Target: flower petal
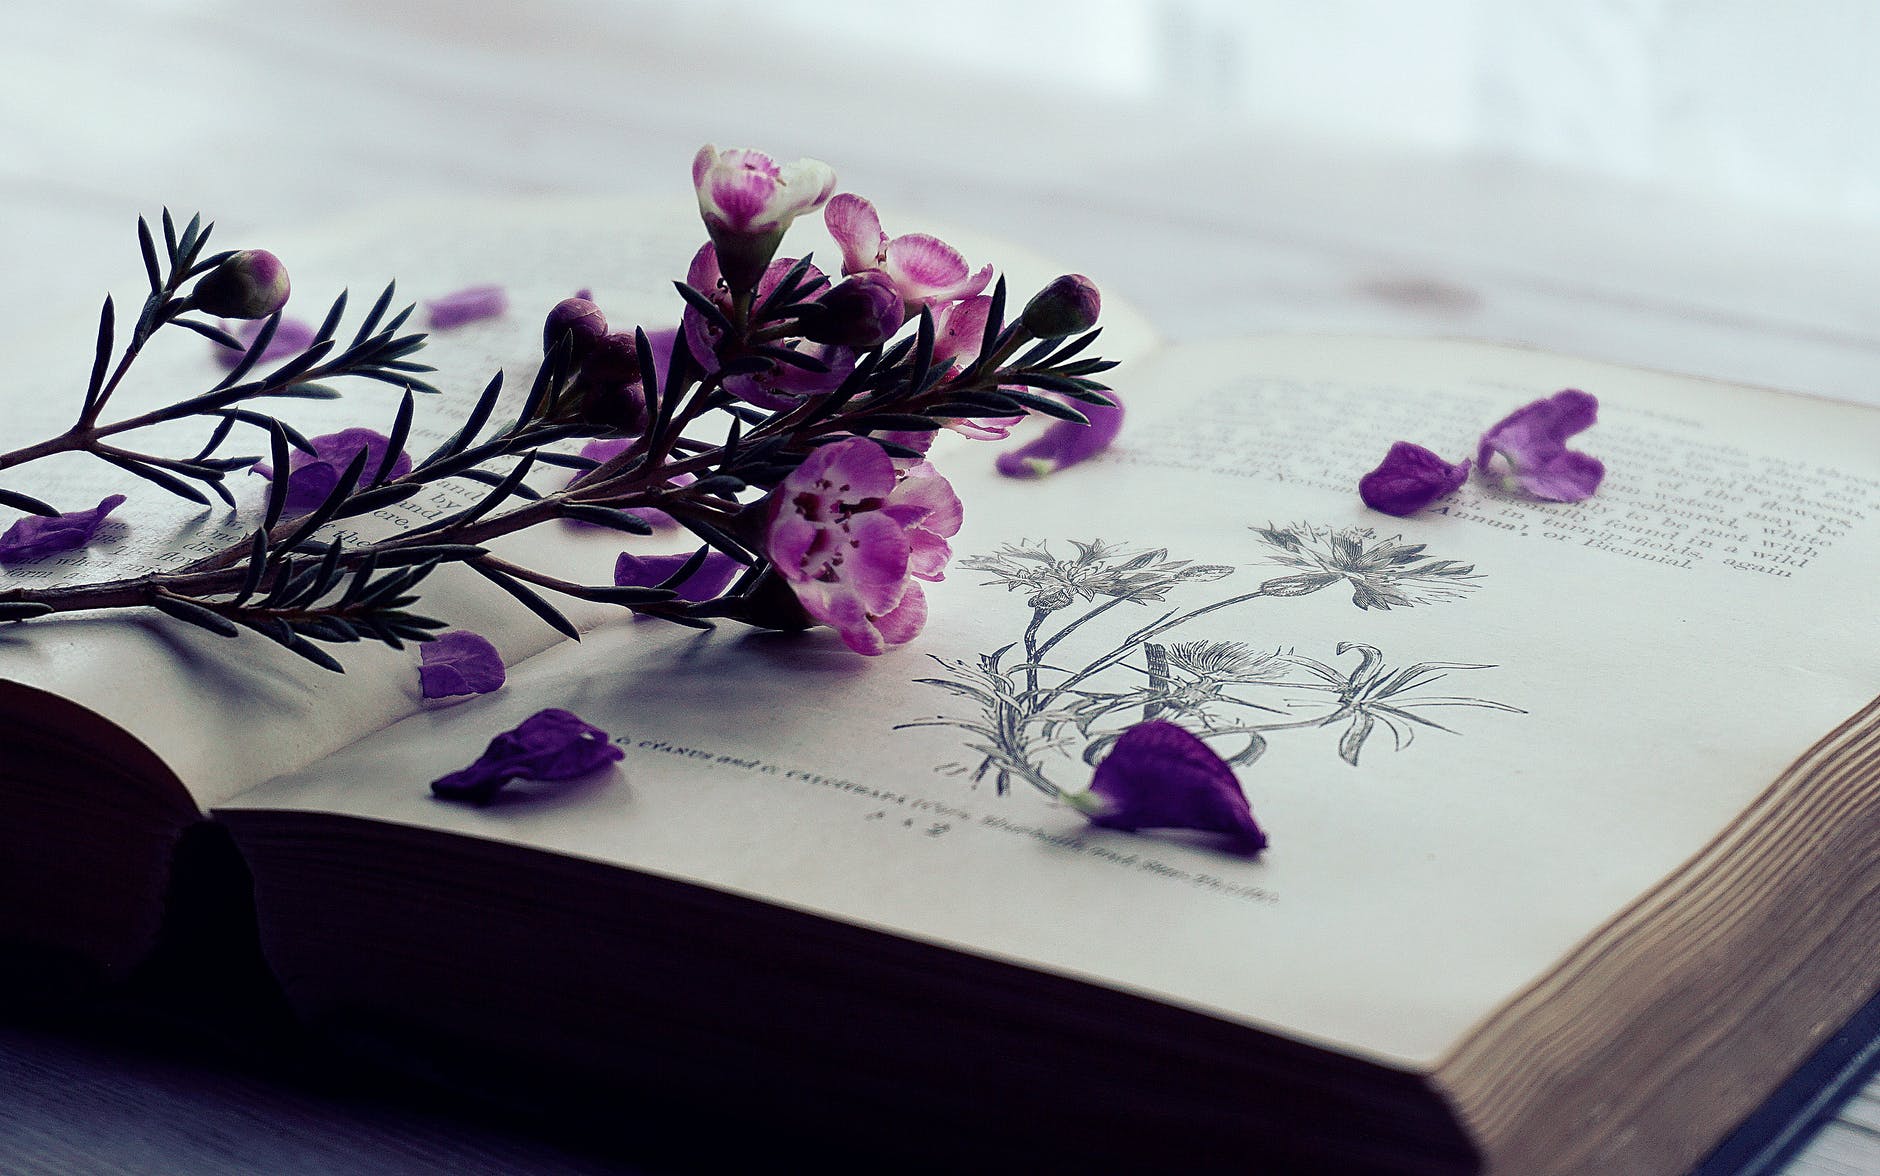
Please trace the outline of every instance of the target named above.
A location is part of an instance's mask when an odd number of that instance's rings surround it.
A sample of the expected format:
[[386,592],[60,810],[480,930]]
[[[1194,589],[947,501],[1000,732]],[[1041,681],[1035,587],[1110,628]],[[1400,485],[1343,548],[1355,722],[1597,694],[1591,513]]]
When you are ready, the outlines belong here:
[[607,733],[563,709],[546,709],[492,740],[481,757],[467,767],[433,781],[432,792],[441,798],[482,805],[489,803],[506,783],[519,778],[547,781],[569,779],[587,774],[623,758],[624,752],[610,741]]
[[1120,432],[1125,414],[1120,402],[1110,406],[1079,403],[1078,408],[1090,419],[1088,425],[1062,420],[1053,420],[1041,435],[1017,449],[1000,454],[995,462],[997,470],[1006,477],[1025,478],[1044,476],[1083,462],[1104,452]]
[[0,563],[19,562],[82,547],[90,542],[108,515],[127,499],[123,494],[113,494],[103,499],[94,509],[51,516],[29,515],[15,522],[0,537]]
[[875,209],[870,201],[850,193],[842,193],[833,197],[824,209],[825,226],[840,248],[843,256],[842,272],[845,276],[876,269],[880,264],[888,242]]
[[[675,588],[680,599],[696,602],[712,599],[720,595],[745,568],[722,551],[708,552],[703,564]],[[617,557],[613,578],[616,586],[653,587],[663,583],[682,568],[691,558],[691,553],[649,556],[638,556],[623,552]]]
[[481,285],[458,290],[427,302],[426,307],[428,325],[435,329],[449,329],[479,320],[501,316],[508,309],[508,298],[505,289],[498,285]]
[[[257,364],[264,364],[298,354],[312,344],[316,332],[312,326],[300,320],[283,316]],[[212,343],[214,358],[219,365],[231,370],[240,364],[244,351]],[[265,320],[249,320],[241,323],[233,333],[245,346],[255,341],[265,324]]]
[[1402,517],[1415,513],[1457,490],[1466,479],[1471,465],[1468,459],[1452,465],[1428,448],[1400,440],[1392,445],[1382,463],[1359,481],[1359,493],[1366,506],[1390,515]]
[[1597,398],[1577,389],[1567,389],[1522,407],[1484,433],[1478,447],[1477,466],[1487,476],[1500,473],[1504,484],[1550,501],[1575,502],[1592,496],[1603,476],[1604,466],[1596,459],[1566,450],[1565,440],[1595,424],[1598,405]]
[[1254,819],[1232,768],[1200,739],[1173,723],[1155,720],[1137,724],[1124,733],[1097,768],[1088,792],[1075,801],[1095,825],[1129,831],[1147,828],[1181,828],[1224,835],[1236,851],[1252,855],[1267,847],[1267,838]]
[[[362,448],[367,454],[361,486],[376,484],[371,480],[382,462],[390,439],[372,429],[352,428],[308,439],[315,452],[310,455],[295,449],[290,459],[288,488],[285,509],[290,514],[306,513],[320,506],[332,492],[344,471]],[[385,480],[397,480],[412,470],[412,459],[402,449],[394,460]],[[250,472],[273,478],[275,471],[266,463],[257,463]]]
[[449,630],[421,646],[419,674],[422,696],[428,699],[487,693],[500,688],[506,680],[506,670],[497,649],[483,636],[468,630]]

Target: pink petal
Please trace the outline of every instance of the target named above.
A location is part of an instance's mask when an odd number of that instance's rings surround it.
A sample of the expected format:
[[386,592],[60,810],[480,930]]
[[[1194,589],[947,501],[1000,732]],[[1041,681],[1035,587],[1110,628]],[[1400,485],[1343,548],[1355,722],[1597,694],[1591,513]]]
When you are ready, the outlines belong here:
[[850,275],[878,268],[888,242],[874,207],[868,200],[850,193],[842,193],[833,197],[824,209],[825,225],[843,253],[843,275]]
[[1453,465],[1428,449],[1412,443],[1399,441],[1393,444],[1382,463],[1359,481],[1361,500],[1372,509],[1399,517],[1410,515],[1453,493],[1466,480],[1470,467],[1468,459]]
[[1567,503],[1583,501],[1595,493],[1603,478],[1604,467],[1600,459],[1575,451],[1565,451],[1538,468],[1524,471],[1516,476],[1517,483],[1528,493],[1539,499]]
[[957,362],[963,367],[978,357],[991,307],[991,297],[981,295],[944,306],[936,315],[935,363]]
[[928,615],[928,608],[923,591],[918,584],[910,583],[901,601],[893,610],[876,618],[874,624],[882,640],[889,645],[905,644],[919,633],[924,626]]
[[852,518],[848,528],[849,548],[844,554],[839,574],[868,612],[879,615],[899,603],[907,582],[913,544],[904,528],[878,511]]
[[955,301],[969,294],[944,294],[949,288],[964,285],[970,278],[966,261],[959,252],[936,237],[916,233],[897,237],[887,244],[881,268],[893,279],[907,302]]
[[[1125,414],[1121,403],[1106,406],[1078,402],[1077,407],[1090,419],[1088,426],[1065,420],[1054,420],[1039,437],[1017,449],[1000,454],[995,462],[997,470],[1007,477],[1024,478],[1044,476],[1080,463],[1100,454],[1110,446],[1120,432]],[[1107,392],[1109,396],[1114,400],[1115,392]]]

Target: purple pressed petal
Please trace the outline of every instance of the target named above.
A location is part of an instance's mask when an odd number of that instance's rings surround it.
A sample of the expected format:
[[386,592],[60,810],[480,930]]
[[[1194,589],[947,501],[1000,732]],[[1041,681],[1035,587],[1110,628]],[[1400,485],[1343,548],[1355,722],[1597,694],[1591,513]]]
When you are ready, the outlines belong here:
[[421,645],[419,677],[423,697],[429,699],[491,692],[501,687],[506,679],[506,671],[498,651],[485,637],[467,630],[452,630],[441,633],[433,640]]
[[1254,854],[1265,848],[1268,840],[1258,826],[1232,769],[1200,739],[1176,724],[1154,720],[1137,724],[1124,733],[1098,767],[1088,791],[1103,807],[1085,814],[1096,825],[1128,831],[1146,828],[1180,828],[1226,835],[1240,852]]
[[[703,563],[675,589],[680,599],[696,602],[712,599],[720,595],[743,570],[743,565],[722,552],[709,552]],[[690,553],[640,557],[625,552],[617,557],[613,578],[616,586],[653,587],[662,583],[682,568],[692,558]]]
[[30,515],[15,522],[0,537],[0,563],[24,561],[81,547],[89,543],[108,515],[127,499],[123,494],[113,494],[105,498],[93,509],[50,516]]
[[475,763],[432,782],[431,789],[438,797],[487,804],[508,781],[519,778],[547,781],[570,779],[587,774],[623,758],[624,752],[610,741],[607,734],[564,709],[544,709],[516,727],[495,737]]
[[[257,366],[298,354],[312,344],[316,333],[313,327],[300,320],[282,316],[273,336],[257,362]],[[249,320],[242,323],[232,332],[245,346],[239,350],[216,344],[211,344],[216,362],[225,368],[233,370],[240,362],[247,346],[258,338],[266,320]]]
[[1361,500],[1372,509],[1400,517],[1412,514],[1455,491],[1466,480],[1470,467],[1468,459],[1452,465],[1431,450],[1412,443],[1399,441],[1393,444],[1382,463],[1359,481]]
[[824,209],[825,225],[841,250],[843,258],[842,272],[847,276],[877,268],[888,241],[872,202],[848,192],[833,197]]
[[1596,424],[1598,401],[1592,395],[1576,389],[1565,389],[1551,397],[1534,401],[1510,414],[1483,434],[1478,447],[1477,466],[1486,471],[1497,453],[1505,458],[1517,475],[1527,466],[1543,464],[1564,450],[1566,439]]
[[472,322],[500,316],[508,309],[508,298],[505,289],[498,285],[480,285],[457,290],[426,303],[428,325],[435,329],[449,329]]
[[1530,495],[1543,500],[1570,503],[1583,501],[1595,493],[1605,473],[1602,461],[1589,455],[1573,451],[1564,451],[1537,468],[1525,470],[1515,475],[1516,483]]
[[1055,420],[1034,440],[1016,449],[1000,454],[995,463],[999,473],[1008,477],[1027,478],[1044,476],[1080,463],[1100,454],[1112,444],[1121,429],[1125,414],[1122,404],[1098,405],[1081,403],[1076,406],[1090,419],[1088,426],[1073,421]]
[[[369,485],[384,457],[390,439],[372,429],[351,428],[308,439],[315,452],[310,455],[295,449],[290,459],[286,512],[298,514],[313,510],[323,503],[336,486],[341,475],[362,448],[367,454],[361,485]],[[388,472],[386,480],[395,480],[409,473],[412,467],[410,456],[401,450]],[[259,463],[251,470],[273,477],[272,468],[264,463]]]

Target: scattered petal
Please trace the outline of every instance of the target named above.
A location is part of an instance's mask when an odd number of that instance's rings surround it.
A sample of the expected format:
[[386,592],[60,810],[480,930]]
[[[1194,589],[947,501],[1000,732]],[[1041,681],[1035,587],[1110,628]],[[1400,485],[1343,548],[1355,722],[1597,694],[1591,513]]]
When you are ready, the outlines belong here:
[[509,306],[506,291],[500,285],[481,285],[458,290],[427,302],[426,307],[428,325],[435,329],[448,329],[504,314]]
[[494,645],[479,634],[466,630],[451,630],[440,633],[434,640],[421,645],[420,683],[423,697],[429,699],[487,693],[500,688],[506,680],[506,669]]
[[1090,419],[1088,425],[1062,420],[1053,420],[1041,435],[1019,448],[999,455],[995,464],[999,472],[1008,477],[1027,478],[1044,476],[1083,462],[1104,452],[1114,441],[1121,429],[1125,413],[1120,403],[1107,406],[1081,403],[1076,406]]
[[623,751],[611,742],[606,732],[587,723],[569,711],[551,708],[538,712],[513,729],[495,737],[474,764],[435,780],[430,787],[437,797],[482,805],[488,804],[505,785],[515,779],[558,781],[586,775],[623,758]]
[[1124,733],[1098,767],[1089,790],[1070,799],[1094,825],[1127,831],[1149,828],[1180,828],[1224,835],[1235,851],[1249,855],[1262,851],[1269,841],[1255,821],[1232,768],[1199,738],[1171,722],[1153,720],[1137,724]]
[[1453,493],[1466,479],[1472,463],[1466,458],[1460,463],[1451,464],[1429,449],[1412,443],[1400,441],[1393,444],[1382,463],[1359,481],[1359,492],[1365,506],[1398,517],[1410,515]]
[[1481,436],[1476,464],[1486,477],[1498,477],[1505,489],[1518,489],[1538,499],[1561,502],[1579,502],[1593,495],[1604,475],[1604,465],[1596,458],[1566,448],[1565,441],[1595,424],[1598,405],[1596,397],[1576,389],[1566,389],[1548,398],[1537,400],[1515,411]]
[[20,562],[85,546],[93,537],[107,516],[127,499],[123,494],[114,494],[105,498],[93,509],[50,516],[30,515],[19,520],[0,535],[0,563]]
[[[296,449],[291,454],[285,511],[290,514],[306,513],[322,505],[338,484],[340,478],[361,449],[367,452],[365,472],[361,479],[362,486],[375,485],[372,476],[382,462],[389,439],[375,430],[352,428],[308,439],[316,452],[308,454]],[[396,480],[411,472],[412,462],[408,454],[400,451],[388,472],[386,480]],[[251,467],[251,472],[273,478],[272,465],[264,462]]]
[[[743,570],[744,566],[728,555],[715,550],[707,554],[701,566],[675,588],[680,599],[695,602],[710,600],[720,595]],[[638,556],[623,552],[617,558],[614,573],[614,585],[625,587],[654,587],[660,585],[681,569],[691,558],[690,553],[652,556]]]
[[[298,354],[312,344],[315,336],[315,328],[295,318],[282,317],[273,336],[257,362],[261,364],[271,363]],[[239,350],[212,343],[214,358],[223,368],[233,369],[239,364],[247,346],[258,337],[266,320],[248,320],[239,324],[231,333],[243,342],[244,348]]]

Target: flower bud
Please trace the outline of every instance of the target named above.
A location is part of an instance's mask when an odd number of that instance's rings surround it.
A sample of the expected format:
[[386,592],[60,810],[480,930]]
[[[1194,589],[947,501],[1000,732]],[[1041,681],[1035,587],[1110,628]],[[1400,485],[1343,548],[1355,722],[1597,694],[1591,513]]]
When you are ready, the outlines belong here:
[[1100,313],[1101,303],[1099,291],[1089,279],[1078,273],[1058,277],[1031,299],[1021,315],[1021,326],[1032,335],[1042,339],[1060,338],[1088,330],[1096,323]]
[[804,335],[813,341],[864,350],[885,342],[899,329],[905,318],[904,304],[894,280],[881,271],[865,271],[846,280],[823,295],[804,319]]
[[585,358],[597,343],[608,335],[608,325],[604,315],[596,304],[587,298],[577,296],[560,301],[550,312],[544,324],[543,347],[545,353],[552,349],[564,335],[571,335],[572,357],[578,362]]
[[636,340],[631,334],[605,334],[594,340],[574,383],[572,415],[582,421],[605,425],[627,434],[638,434],[647,426],[646,405]]
[[260,319],[278,312],[288,301],[291,288],[288,272],[276,256],[264,250],[242,250],[234,253],[198,281],[191,297],[194,307],[214,317],[237,319]]

